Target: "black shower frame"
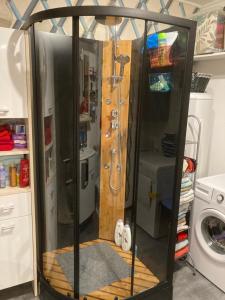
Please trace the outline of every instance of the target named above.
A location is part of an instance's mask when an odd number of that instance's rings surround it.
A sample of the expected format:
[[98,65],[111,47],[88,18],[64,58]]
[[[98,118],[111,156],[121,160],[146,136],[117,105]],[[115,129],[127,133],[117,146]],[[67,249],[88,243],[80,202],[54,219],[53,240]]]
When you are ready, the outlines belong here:
[[[41,291],[46,294],[47,299],[54,299],[63,300],[72,298],[57,293],[43,276],[42,259],[44,240],[45,236],[42,200],[43,194],[43,187],[42,142],[42,135],[40,105],[39,101],[40,97],[38,86],[40,80],[38,72],[36,46],[34,24],[49,19],[68,17],[72,17],[72,26],[73,30],[72,39],[72,65],[73,71],[72,76],[74,84],[73,97],[73,108],[75,112],[74,143],[74,156],[75,166],[72,179],[74,180],[75,210],[76,210],[74,226],[74,278],[79,278],[79,199],[79,158],[79,99],[80,95],[79,86],[79,82],[74,78],[79,78],[79,17],[84,16],[112,16],[145,20],[145,41],[147,36],[147,26],[148,22],[162,23],[183,29],[188,31],[187,53],[184,78],[183,79],[184,83],[179,128],[178,146],[176,158],[176,168],[172,214],[172,225],[170,230],[169,239],[167,270],[167,280],[152,288],[141,293],[127,298],[136,300],[149,299],[156,300],[165,299],[172,300],[172,286],[177,225],[177,220],[179,205],[180,189],[182,173],[183,156],[184,150],[190,91],[196,28],[196,23],[190,20],[138,9],[120,7],[98,6],[76,6],[74,7],[63,7],[39,12],[31,16],[23,26],[24,31],[29,29],[31,38],[31,56],[33,64],[32,70],[33,88],[33,111],[34,119],[33,124],[35,135],[36,179],[38,183],[36,186],[37,199],[36,200],[39,216],[38,221],[38,241],[39,247],[38,264],[39,278],[41,285]],[[142,103],[141,99],[144,89],[144,77],[147,70],[146,49],[146,43],[144,43],[144,54],[142,58],[141,75],[139,79],[139,94],[136,107],[137,111],[135,149],[134,174],[138,174],[139,165],[140,133]],[[136,224],[137,201],[138,185],[138,176],[134,176],[133,187],[133,204],[132,208],[133,224]],[[79,292],[79,280],[74,281],[74,290]],[[134,272],[134,252],[133,250],[132,265],[132,276]],[[132,244],[134,248],[136,235],[134,231],[134,236]],[[75,293],[74,299],[79,299],[79,293]]]

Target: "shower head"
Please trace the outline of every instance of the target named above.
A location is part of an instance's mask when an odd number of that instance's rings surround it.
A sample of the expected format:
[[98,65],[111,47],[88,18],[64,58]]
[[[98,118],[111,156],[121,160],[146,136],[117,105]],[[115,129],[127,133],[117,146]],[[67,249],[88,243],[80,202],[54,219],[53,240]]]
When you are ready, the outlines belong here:
[[105,16],[96,16],[95,18],[96,22],[102,24],[102,25],[111,26],[119,25],[122,21],[122,17]]
[[120,75],[121,81],[124,75],[124,66],[128,63],[130,62],[130,57],[128,55],[124,55],[122,54],[120,55],[116,57],[115,56],[115,61],[119,63],[120,65]]

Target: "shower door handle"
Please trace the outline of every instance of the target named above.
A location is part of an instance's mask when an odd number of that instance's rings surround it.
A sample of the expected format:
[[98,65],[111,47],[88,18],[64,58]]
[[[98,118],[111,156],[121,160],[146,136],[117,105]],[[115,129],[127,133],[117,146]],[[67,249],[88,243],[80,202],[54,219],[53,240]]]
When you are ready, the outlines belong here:
[[68,174],[67,167],[70,162],[71,162],[71,158],[66,158],[62,160],[64,161],[63,162],[65,165],[65,184],[68,185],[72,184],[74,182],[73,179],[74,178],[68,178],[67,180],[67,172]]
[[65,164],[70,162],[71,160],[71,158],[65,158],[64,160],[63,158],[63,163],[65,163]]
[[66,186],[67,185],[69,185],[73,183],[73,179],[72,178],[65,181]]

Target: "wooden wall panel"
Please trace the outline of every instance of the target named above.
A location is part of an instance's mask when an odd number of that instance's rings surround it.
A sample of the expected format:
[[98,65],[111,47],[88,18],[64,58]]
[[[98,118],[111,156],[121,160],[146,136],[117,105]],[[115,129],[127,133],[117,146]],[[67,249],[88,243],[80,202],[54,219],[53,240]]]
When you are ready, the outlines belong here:
[[[101,160],[100,183],[100,204],[99,237],[108,240],[114,240],[114,232],[117,219],[124,219],[125,197],[126,174],[127,144],[128,121],[129,103],[130,79],[130,62],[125,65],[124,76],[121,82],[116,84],[114,89],[112,85],[113,63],[113,42],[103,42],[102,85],[102,103],[101,126]],[[111,129],[111,113],[113,109],[117,109],[117,101],[121,101],[124,102],[120,105],[121,113],[121,127],[120,131],[121,135],[121,160],[122,162],[121,173],[119,174],[117,167],[119,160],[118,134],[118,130]],[[127,55],[131,58],[131,41],[118,41],[118,46],[116,52],[116,56],[123,55]],[[120,64],[116,62],[116,74],[119,75],[120,71]],[[110,186],[110,172],[111,174],[111,185],[117,188],[120,186],[119,191],[114,191]],[[112,150],[116,149],[116,154],[112,155]],[[110,137],[105,136],[107,132],[110,132]],[[111,100],[111,104],[107,104],[107,99]]]

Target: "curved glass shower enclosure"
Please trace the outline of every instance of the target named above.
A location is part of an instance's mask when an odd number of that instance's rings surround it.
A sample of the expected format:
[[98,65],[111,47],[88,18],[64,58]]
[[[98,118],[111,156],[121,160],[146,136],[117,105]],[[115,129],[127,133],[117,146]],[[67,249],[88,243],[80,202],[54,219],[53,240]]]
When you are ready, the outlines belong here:
[[[39,256],[38,261],[41,286],[41,299],[113,299],[172,299],[172,279],[179,197],[188,106],[195,33],[195,22],[151,13],[140,10],[111,7],[75,7],[70,8],[60,8],[38,13],[32,16],[26,25],[31,38],[34,99],[33,104],[35,136],[37,193],[39,240]],[[64,23],[63,31],[55,30],[59,22]]]

